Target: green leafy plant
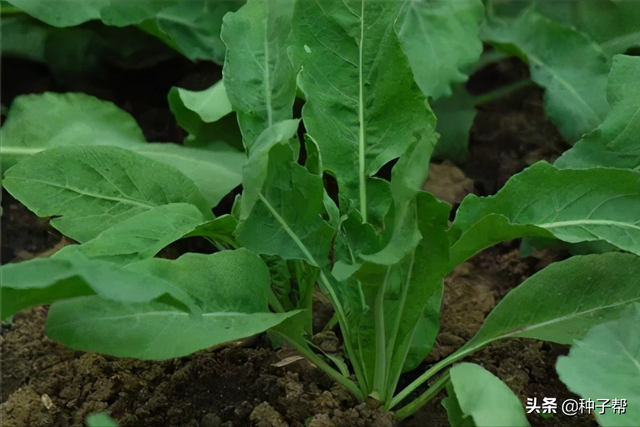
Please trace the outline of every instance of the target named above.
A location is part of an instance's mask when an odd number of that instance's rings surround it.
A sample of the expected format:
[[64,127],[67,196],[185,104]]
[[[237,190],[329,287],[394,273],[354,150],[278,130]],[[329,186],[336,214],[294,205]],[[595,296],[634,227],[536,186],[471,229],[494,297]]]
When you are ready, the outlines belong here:
[[[4,188],[38,215],[53,217],[51,225],[80,244],[65,247],[50,258],[3,266],[2,317],[36,304],[51,304],[46,334],[69,347],[125,357],[165,360],[266,331],[277,341],[292,346],[361,400],[373,398],[402,419],[408,416],[446,387],[450,394],[444,403],[453,425],[528,424],[521,405],[505,385],[477,365],[453,363],[497,340],[519,337],[569,344],[590,338],[640,300],[640,174],[636,168],[561,168],[541,161],[512,177],[494,197],[467,196],[449,223],[451,206],[421,190],[438,138],[435,115],[428,100],[452,94],[451,86],[467,79],[463,70],[480,56],[479,27],[484,9],[480,1],[437,3],[419,2],[250,0],[238,10],[224,15],[219,36],[226,46],[223,82],[202,93],[173,89],[168,98],[173,112],[192,136],[186,145],[147,143],[132,118],[109,103],[79,94],[48,94],[20,97],[13,103],[2,131]],[[626,101],[612,102],[636,57],[615,56],[610,80],[611,113],[603,92],[596,90],[607,77],[609,60],[580,33],[565,37],[570,30],[528,8],[510,24],[492,15],[482,29],[485,36],[533,65],[532,81],[547,87],[547,111],[569,139],[600,126],[603,134],[633,119]],[[552,264],[514,289],[495,307],[476,336],[451,355],[438,362],[402,390],[396,389],[402,373],[416,368],[432,349],[438,329],[444,278],[459,264],[495,243],[529,236],[572,242],[605,242],[618,250],[610,253],[577,256]],[[317,287],[332,303],[344,344],[343,358],[324,354],[311,341],[312,296]],[[51,24],[64,25],[100,18],[123,26],[119,2],[107,2],[65,22],[44,19],[48,12],[31,7],[39,2],[11,2]],[[550,40],[564,40],[577,56],[595,64],[578,84],[574,70],[568,73],[560,56],[538,57]],[[154,257],[161,249],[182,237],[202,236],[219,250],[209,255],[188,253],[173,261]],[[213,137],[225,117],[237,118],[244,152]],[[215,218],[210,209],[241,181],[243,190],[230,213]],[[476,381],[486,382],[491,392],[478,402]],[[162,29],[160,4],[144,2],[156,15],[156,28]],[[218,52],[216,40],[194,38],[185,44],[201,43]],[[298,95],[305,101],[300,118],[294,118],[293,107]],[[465,46],[453,56],[437,55],[452,46]],[[430,386],[412,401],[408,397],[430,381]],[[595,144],[586,137],[574,150]],[[531,38],[541,28],[549,34]],[[335,179],[338,190],[324,183]],[[190,7],[181,2],[168,9]]]

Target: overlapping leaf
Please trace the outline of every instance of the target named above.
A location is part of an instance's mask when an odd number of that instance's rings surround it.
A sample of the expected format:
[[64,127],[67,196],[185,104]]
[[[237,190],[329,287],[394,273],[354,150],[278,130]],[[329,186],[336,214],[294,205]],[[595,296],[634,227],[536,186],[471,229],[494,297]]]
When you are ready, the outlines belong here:
[[546,89],[545,96],[545,106],[547,113],[567,142],[573,143],[580,139],[582,135],[592,130],[601,124],[609,110],[605,94],[607,76],[609,68],[609,59],[594,42],[578,31],[563,26],[535,12],[530,8],[514,19],[489,18],[484,25],[482,34],[483,40],[514,50],[529,64],[532,80]]
[[467,70],[479,57],[482,51],[482,44],[478,36],[479,28],[484,15],[484,8],[482,2],[478,0],[437,1],[407,0],[403,6],[395,26],[402,48],[407,56],[417,83],[424,94],[435,99],[452,96],[451,84],[462,83],[468,79]]
[[483,249],[501,241],[510,240],[524,236],[552,237],[572,243],[603,240],[624,250],[640,254],[640,174],[630,171],[614,169],[560,170],[544,162],[539,162],[511,178],[496,195],[482,198],[471,195],[466,197],[459,208],[450,232],[451,242],[451,261],[453,267]]
[[307,101],[303,109],[303,117],[306,129],[319,146],[324,168],[337,178],[342,198],[354,201],[365,223],[374,206],[368,194],[368,179],[386,163],[402,154],[415,140],[429,135],[435,125],[432,114],[425,103],[425,97],[416,86],[407,60],[402,51],[393,26],[402,4],[398,2],[366,2],[361,0],[341,2],[314,1],[297,2],[293,20],[294,45],[292,51],[295,65],[303,67],[298,80]]
[[245,144],[248,150],[252,147],[258,137],[264,130],[278,122],[292,118],[292,108],[296,93],[295,72],[287,52],[291,30],[291,24],[294,2],[273,0],[251,0],[238,11],[225,16],[222,32],[222,37],[228,48],[224,68],[223,77],[230,101],[237,113]]
[[613,58],[613,64],[608,84],[607,93],[612,110],[603,123],[595,130],[576,143],[574,147],[564,153],[554,164],[559,167],[566,168],[613,167],[640,170],[640,78],[640,58],[631,56],[618,55]]
[[5,173],[3,187],[40,217],[56,216],[50,224],[72,239],[82,242],[92,239],[108,228],[131,217],[159,206],[174,203],[189,203],[197,206],[204,218],[212,218],[210,208],[194,183],[177,170],[133,152],[115,147],[103,146],[70,146],[51,149],[33,156],[21,162]]
[[80,93],[47,93],[40,95],[29,95],[17,98],[10,109],[7,120],[2,129],[2,145],[0,149],[3,170],[36,153],[53,147],[68,146],[108,145],[127,149],[176,168],[196,183],[210,206],[215,206],[221,198],[240,183],[242,167],[246,158],[244,154],[222,143],[213,144],[201,149],[165,143],[147,143],[138,125],[132,117],[111,103]]
[[183,356],[214,345],[244,338],[259,333],[276,325],[297,312],[274,314],[268,310],[269,275],[268,268],[258,256],[245,250],[219,252],[211,255],[187,254],[174,261],[156,258],[129,265],[126,269],[147,274],[157,279],[161,278],[181,289],[195,301],[201,314],[197,316],[178,310],[163,302],[157,301],[125,303],[106,300],[96,296],[88,296],[58,301],[50,307],[46,331],[51,338],[75,349],[96,351],[115,356],[157,360]]

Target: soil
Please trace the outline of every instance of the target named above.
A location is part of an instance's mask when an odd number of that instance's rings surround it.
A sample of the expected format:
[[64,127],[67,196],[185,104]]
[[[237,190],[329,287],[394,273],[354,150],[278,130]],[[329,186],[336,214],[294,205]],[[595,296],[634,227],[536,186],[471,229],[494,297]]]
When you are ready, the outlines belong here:
[[[121,426],[256,427],[398,427],[449,426],[440,396],[411,417],[397,424],[392,415],[380,412],[371,402],[359,403],[323,373],[287,348],[273,349],[266,335],[241,345],[210,349],[187,357],[159,362],[120,359],[70,350],[50,341],[43,333],[48,307],[36,307],[17,314],[11,323],[2,324],[2,380],[0,422],[6,427],[41,426],[81,426],[88,413],[107,411]],[[540,159],[554,160],[566,146],[543,114],[541,90],[529,86],[505,98],[480,106],[471,134],[469,159],[462,165],[446,163],[437,168],[440,191],[448,192],[453,203],[465,192],[487,195],[496,192],[511,175]],[[184,135],[169,112],[164,96],[172,84],[202,90],[221,76],[219,67],[173,59],[145,71],[109,69],[109,79],[59,83],[42,65],[18,60],[4,60],[3,103],[8,106],[16,95],[50,90],[86,92],[112,101],[133,114],[150,140],[180,142]],[[518,241],[491,248],[458,267],[446,280],[441,326],[434,351],[418,370],[401,378],[405,385],[431,365],[457,349],[477,331],[489,311],[510,290],[544,266],[565,256],[561,253],[543,252],[522,260],[519,256]],[[575,398],[559,380],[554,367],[557,356],[568,353],[567,347],[526,340],[511,340],[494,344],[468,359],[485,367],[507,383],[523,402],[530,397]],[[3,191],[2,263],[16,262],[45,254],[67,243],[58,233]],[[504,60],[476,73],[467,86],[472,93],[479,94],[527,76],[527,68],[516,60]],[[569,418],[559,414],[549,418],[529,414],[532,426],[596,426],[591,417]],[[198,241],[174,246],[167,252],[175,256],[187,250],[210,251],[209,247]],[[326,319],[330,316],[320,299],[315,305]]]

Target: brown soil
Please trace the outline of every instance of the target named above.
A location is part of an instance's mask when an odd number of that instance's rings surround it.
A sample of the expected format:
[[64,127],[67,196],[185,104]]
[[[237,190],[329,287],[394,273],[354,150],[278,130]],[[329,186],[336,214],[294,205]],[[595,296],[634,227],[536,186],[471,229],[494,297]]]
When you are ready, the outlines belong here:
[[[70,350],[51,341],[42,333],[47,312],[46,306],[20,312],[11,323],[2,324],[2,387],[0,411],[1,424],[8,427],[39,426],[81,426],[88,413],[106,411],[123,426],[202,427],[299,427],[390,427],[447,426],[446,414],[440,403],[442,395],[403,422],[397,424],[390,414],[381,413],[371,404],[359,403],[318,369],[301,359],[282,365],[277,363],[296,354],[288,349],[274,350],[264,335],[248,345],[207,350],[187,357],[161,362],[149,362],[115,358]],[[562,141],[543,115],[540,89],[526,88],[502,100],[481,106],[472,131],[469,160],[460,168],[472,182],[460,177],[460,170],[449,173],[460,186],[451,189],[453,201],[459,199],[461,189],[483,195],[493,193],[513,174],[539,159],[554,159],[563,149]],[[441,328],[434,351],[417,373],[411,373],[401,380],[407,384],[427,367],[457,349],[477,331],[486,315],[505,294],[542,267],[563,255],[551,252],[524,259],[519,259],[517,242],[492,248],[459,267],[446,281]],[[572,396],[558,378],[554,367],[557,356],[568,352],[565,347],[524,340],[512,340],[493,345],[470,358],[495,374],[508,384],[524,402],[527,397],[556,397],[559,401]],[[62,237],[43,220],[37,218],[4,192],[2,263],[26,259],[58,246]],[[167,113],[166,102],[157,100],[151,109],[147,108],[149,100],[130,83],[121,91],[93,84],[83,90],[114,101],[134,114],[150,139],[179,141],[183,135]],[[477,94],[486,91],[497,81],[503,84],[526,73],[526,68],[514,61],[504,61],[474,77],[468,87]],[[212,71],[179,63],[159,86],[153,88],[154,96],[180,81],[192,89],[207,87]],[[596,426],[595,420],[586,417],[570,418],[559,415],[545,419],[538,415],[529,417],[532,426]],[[52,89],[51,77],[35,66],[38,78],[32,86],[16,92],[23,93]]]

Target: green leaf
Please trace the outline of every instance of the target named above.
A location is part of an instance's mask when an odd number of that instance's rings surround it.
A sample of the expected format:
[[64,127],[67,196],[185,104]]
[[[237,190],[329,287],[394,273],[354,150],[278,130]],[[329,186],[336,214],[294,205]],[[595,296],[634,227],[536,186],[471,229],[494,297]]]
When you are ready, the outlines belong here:
[[193,61],[200,60],[209,60],[220,64],[224,63],[225,46],[220,37],[223,16],[228,12],[236,10],[241,6],[240,2],[209,0],[191,0],[178,2],[173,6],[163,9],[156,15],[158,28],[172,40],[186,57]]
[[40,217],[57,216],[50,221],[53,226],[69,237],[80,242],[86,242],[117,223],[158,206],[173,203],[190,203],[198,207],[205,218],[212,218],[210,210],[195,184],[178,171],[168,166],[132,152],[115,147],[101,146],[86,147],[70,146],[51,149],[33,156],[21,162],[6,172],[3,184],[8,191]]
[[121,27],[130,25],[139,24],[146,20],[154,17],[163,9],[177,3],[177,0],[137,0],[133,1],[125,0],[108,0],[109,5],[101,9],[100,13],[102,22],[107,25],[111,25]]
[[535,12],[529,9],[515,19],[489,18],[484,24],[482,37],[486,41],[518,50],[523,59],[529,64],[532,80],[546,89],[544,102],[547,113],[567,142],[572,143],[580,139],[582,135],[599,126],[607,115],[609,108],[605,95],[606,79],[610,65],[608,58],[597,45],[580,32],[563,26]]
[[433,114],[425,102],[425,97],[416,86],[411,70],[393,28],[394,22],[402,6],[401,2],[367,2],[360,0],[341,2],[312,1],[296,2],[293,21],[294,45],[291,52],[295,65],[302,67],[297,81],[307,100],[303,108],[303,120],[309,135],[318,143],[325,170],[335,176],[339,184],[341,199],[354,201],[362,216],[363,222],[368,222],[371,211],[377,207],[369,200],[368,181],[384,164],[398,157],[419,138],[428,137],[434,126]]
[[[493,427],[530,426],[521,403],[515,394],[501,380],[479,365],[468,363],[460,363],[449,370],[451,386],[448,390],[450,395],[442,402],[449,414],[449,420],[452,426],[489,426]],[[456,404],[460,411],[456,411]],[[461,419],[457,414],[463,415]]]
[[192,124],[195,120],[202,121],[206,123],[213,123],[232,112],[232,107],[228,97],[222,79],[207,89],[200,91],[192,91],[185,89],[176,87],[172,87],[168,96],[171,109],[181,126],[189,131],[196,126]]
[[631,254],[615,253],[597,255],[575,256],[565,261],[555,263],[535,274],[506,295],[487,317],[479,332],[460,349],[449,358],[449,363],[461,358],[496,340],[507,338],[530,338],[564,344],[572,344],[575,339],[581,339],[594,326],[616,318],[631,304],[640,302],[640,257]]
[[554,163],[557,167],[564,168],[613,167],[640,170],[640,145],[637,140],[640,133],[640,80],[636,77],[640,76],[640,57],[618,55],[614,57],[607,89],[608,100],[612,107],[612,111],[600,126],[575,144],[573,148],[567,151]]
[[156,258],[129,265],[127,269],[146,273],[166,280],[181,288],[194,299],[202,312],[201,316],[192,316],[161,302],[154,301],[134,303],[121,303],[104,300],[97,296],[80,297],[56,302],[50,308],[46,331],[51,338],[75,349],[98,352],[120,357],[133,357],[142,359],[159,360],[183,356],[214,345],[244,338],[264,331],[280,323],[298,312],[274,314],[268,310],[269,276],[268,268],[258,256],[246,250],[224,251],[209,255],[188,253],[174,261]]
[[3,285],[1,290],[3,319],[10,316],[22,309],[41,304],[49,304],[61,299],[97,295],[106,300],[134,303],[151,301],[168,294],[172,299],[163,298],[164,304],[173,306],[177,310],[182,312],[186,307],[193,311],[197,311],[197,307],[183,290],[163,278],[156,277],[144,272],[126,269],[119,265],[104,261],[88,259],[73,247],[66,247],[53,258],[40,258],[16,264],[7,264],[1,267]]
[[482,43],[477,35],[484,15],[484,6],[480,0],[436,1],[408,0],[404,4],[395,25],[399,40],[412,68],[417,84],[425,95],[436,99],[451,96],[451,84],[465,82],[468,77],[467,72],[469,67],[478,60],[482,51]]
[[544,162],[539,162],[511,178],[496,195],[482,198],[472,195],[466,197],[460,206],[450,231],[451,244],[451,264],[455,266],[483,249],[501,241],[527,236],[553,237],[571,243],[604,240],[624,250],[640,254],[640,174],[630,171],[614,169],[560,170]]
[[87,427],[118,427],[115,421],[105,413],[95,413],[97,414],[92,414],[87,417],[86,421]]
[[466,158],[470,131],[474,121],[477,111],[475,107],[475,99],[465,89],[463,85],[455,85],[453,88],[453,96],[440,99],[432,104],[433,109],[438,119],[436,130],[440,135],[440,137],[434,151],[433,156],[440,159],[448,159],[454,161],[464,161]]
[[94,238],[75,248],[85,256],[91,259],[101,259],[121,264],[133,262],[152,257],[169,244],[181,238],[195,229],[204,219],[202,214],[195,206],[182,203],[174,203],[156,207],[133,216],[103,231]]
[[534,2],[537,11],[567,26],[576,28],[585,33],[598,43],[605,53],[609,55],[624,53],[627,49],[640,46],[640,4],[633,1],[604,0],[605,1],[553,2]]
[[237,114],[245,145],[249,151],[262,131],[281,121],[291,119],[293,115],[292,109],[296,94],[296,85],[295,72],[287,53],[294,2],[274,0],[250,0],[240,10],[225,16],[222,28],[222,38],[227,46],[227,54],[224,66],[223,79],[232,105]]
[[[293,151],[282,134],[272,132],[277,125],[263,133],[254,147],[244,172],[245,191],[241,201],[241,221],[236,232],[236,237],[241,244],[257,253],[267,255],[277,255],[285,259],[301,259],[317,267],[325,266],[328,262],[328,256],[334,229],[320,216],[324,209],[323,201],[324,191],[322,177],[311,173],[303,166],[296,163]],[[284,141],[285,143],[272,144],[272,141]],[[273,135],[273,139],[269,140],[269,135]]]
[[146,143],[143,133],[133,117],[110,102],[103,101],[88,95],[76,93],[57,93],[47,92],[43,94],[24,95],[17,97],[13,102],[1,131],[2,145],[0,152],[2,156],[2,169],[5,170],[22,160],[47,148],[70,145],[113,145],[125,148],[135,147]]
[[640,335],[637,330],[640,323],[640,303],[635,303],[630,306],[619,319],[593,327],[583,339],[574,343],[568,356],[561,356],[557,363],[557,370],[561,380],[575,393],[585,399],[590,399],[597,405],[603,405],[602,399],[625,399],[625,406],[618,405],[618,410],[611,407],[613,401],[605,402],[607,407],[602,414],[600,409],[593,411],[601,426],[640,426]]
[[89,0],[80,2],[71,0],[57,0],[53,2],[44,0],[10,0],[9,3],[17,7],[28,14],[55,27],[64,27],[78,25],[84,22],[100,18],[100,10],[109,4],[109,0]]
[[56,93],[46,93],[42,95],[29,95],[20,97],[15,100],[9,112],[6,124],[2,129],[2,145],[0,149],[3,170],[40,151],[59,146],[80,145],[111,145],[131,150],[150,158],[174,167],[196,183],[210,207],[215,206],[227,193],[241,183],[241,169],[246,159],[245,155],[222,143],[208,145],[206,149],[185,147],[167,143],[146,143],[141,130],[133,118],[110,102],[100,100],[88,95],[77,93],[60,94]]

